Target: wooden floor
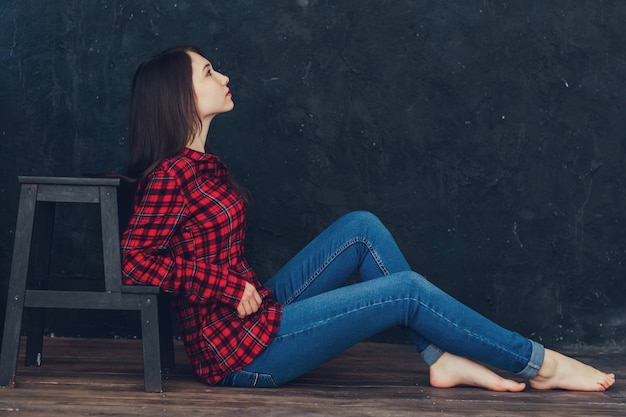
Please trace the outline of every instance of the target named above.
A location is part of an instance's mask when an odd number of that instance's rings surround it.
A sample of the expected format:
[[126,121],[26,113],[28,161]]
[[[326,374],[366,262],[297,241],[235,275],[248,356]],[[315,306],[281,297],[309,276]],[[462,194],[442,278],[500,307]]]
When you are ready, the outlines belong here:
[[186,360],[181,343],[176,342],[177,371],[164,375],[165,392],[157,394],[143,393],[141,342],[136,340],[46,338],[44,342],[44,366],[37,368],[26,368],[19,364],[16,389],[0,389],[0,416],[242,416],[456,416],[626,416],[626,356],[625,352],[579,354],[574,356],[602,369],[616,372],[619,381],[606,393],[584,393],[560,391],[541,392],[529,389],[521,393],[496,393],[476,388],[435,389],[429,386],[426,369],[410,346],[378,343],[363,343],[294,382],[277,389],[242,389],[206,386],[195,378]]

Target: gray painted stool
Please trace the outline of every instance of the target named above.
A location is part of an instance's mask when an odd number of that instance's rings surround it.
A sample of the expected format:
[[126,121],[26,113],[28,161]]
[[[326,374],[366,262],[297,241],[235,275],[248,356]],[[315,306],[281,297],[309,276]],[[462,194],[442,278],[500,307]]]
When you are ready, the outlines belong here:
[[[110,178],[24,177],[20,176],[21,189],[16,228],[0,362],[0,386],[14,388],[24,307],[30,308],[27,332],[26,365],[40,365],[43,345],[43,315],[46,308],[115,310],[140,310],[143,346],[145,392],[162,392],[161,369],[172,368],[174,363],[171,321],[169,306],[156,286],[122,286],[119,238],[118,190],[120,179]],[[45,289],[49,270],[56,202],[73,203],[94,203],[100,205],[104,268],[104,291],[62,291]]]

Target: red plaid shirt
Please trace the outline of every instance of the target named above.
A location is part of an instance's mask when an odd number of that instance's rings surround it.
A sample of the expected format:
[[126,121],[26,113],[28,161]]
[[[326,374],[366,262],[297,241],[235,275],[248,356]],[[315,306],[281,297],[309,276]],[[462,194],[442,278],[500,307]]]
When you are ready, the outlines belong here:
[[[283,308],[271,297],[271,292],[262,286],[244,256],[245,220],[245,201],[227,184],[228,170],[216,156],[186,149],[182,153],[161,163],[138,187],[135,197],[134,213],[121,240],[123,280],[125,284],[140,284],[160,286],[162,290],[174,294],[174,307],[189,359],[196,373],[209,384],[217,383],[223,377],[246,366],[268,346],[278,330]],[[253,284],[264,300],[258,312],[243,319],[237,318],[236,309],[242,296],[246,282]]]

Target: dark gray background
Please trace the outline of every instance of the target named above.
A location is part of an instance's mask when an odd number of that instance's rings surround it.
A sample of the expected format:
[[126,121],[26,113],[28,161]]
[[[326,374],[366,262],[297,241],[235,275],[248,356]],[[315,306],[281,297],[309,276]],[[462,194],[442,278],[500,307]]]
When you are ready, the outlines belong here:
[[[444,289],[497,322],[550,345],[624,347],[626,335],[626,284],[624,280],[626,205],[624,188],[626,53],[626,3],[618,0],[408,1],[237,0],[193,2],[189,0],[67,1],[19,0],[0,3],[0,273],[0,309],[3,316],[18,200],[17,175],[79,175],[86,172],[122,171],[126,158],[129,87],[135,67],[146,56],[178,43],[194,43],[203,48],[218,70],[230,75],[236,110],[215,120],[209,140],[234,173],[255,194],[255,204],[250,220],[250,259],[263,280],[340,214],[357,209],[372,210],[389,226],[413,267]],[[99,275],[97,228],[72,209],[61,210],[53,272],[63,282]],[[53,315],[47,326],[52,333],[78,335],[132,335],[135,330],[124,315],[99,314],[96,327],[81,315]]]

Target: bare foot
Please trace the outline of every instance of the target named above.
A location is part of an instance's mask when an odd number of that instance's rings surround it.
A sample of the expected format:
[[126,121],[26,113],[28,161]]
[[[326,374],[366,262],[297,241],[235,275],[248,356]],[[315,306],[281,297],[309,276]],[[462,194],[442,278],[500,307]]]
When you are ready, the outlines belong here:
[[525,390],[526,384],[503,378],[482,365],[465,358],[445,352],[430,368],[430,383],[433,387],[442,388],[449,388],[460,385],[466,385],[484,388],[494,391],[504,392],[503,391],[519,392]]
[[580,391],[604,391],[614,384],[615,380],[615,375],[602,372],[588,365],[554,351],[546,349],[543,364],[537,376],[529,381],[530,386],[535,389],[543,390],[552,389],[562,389]]

